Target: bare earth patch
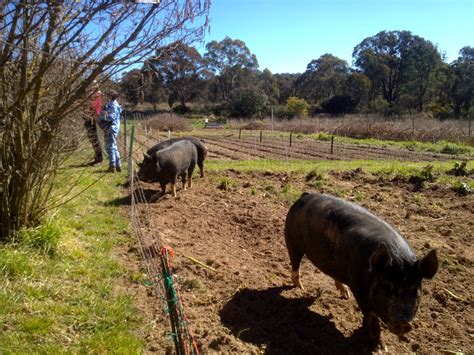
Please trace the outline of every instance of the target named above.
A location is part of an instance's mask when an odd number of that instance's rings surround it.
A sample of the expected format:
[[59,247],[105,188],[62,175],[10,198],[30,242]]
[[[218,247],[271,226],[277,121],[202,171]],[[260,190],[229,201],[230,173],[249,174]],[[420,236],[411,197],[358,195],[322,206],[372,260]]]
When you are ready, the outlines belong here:
[[[342,299],[332,280],[317,270],[308,260],[303,260],[301,271],[305,291],[291,287],[288,257],[283,235],[285,218],[290,204],[284,196],[288,182],[298,192],[315,190],[303,175],[289,174],[255,173],[249,174],[229,171],[224,174],[209,173],[204,179],[196,179],[192,189],[178,191],[177,199],[167,195],[147,205],[150,216],[149,231],[175,250],[173,264],[185,309],[200,349],[204,353],[261,353],[276,354],[353,353],[370,352],[356,330],[360,327],[362,318],[354,299]],[[429,249],[437,248],[440,261],[439,272],[432,281],[424,282],[423,298],[408,342],[402,342],[387,330],[383,331],[382,338],[390,353],[459,351],[473,353],[474,319],[472,309],[474,249],[472,245],[474,196],[460,197],[445,186],[430,185],[414,193],[412,185],[403,181],[387,181],[384,177],[355,172],[331,174],[318,190],[339,195],[357,202],[379,215],[400,230],[410,242],[419,257]],[[150,326],[147,335],[148,351],[172,351],[168,321],[161,311],[160,301],[143,286],[137,286],[136,299]],[[232,183],[228,192],[218,188],[223,175],[227,175]],[[192,257],[217,270],[212,271],[193,262],[185,256]],[[160,187],[150,184],[144,186],[149,195]],[[147,243],[157,242],[148,236]]]

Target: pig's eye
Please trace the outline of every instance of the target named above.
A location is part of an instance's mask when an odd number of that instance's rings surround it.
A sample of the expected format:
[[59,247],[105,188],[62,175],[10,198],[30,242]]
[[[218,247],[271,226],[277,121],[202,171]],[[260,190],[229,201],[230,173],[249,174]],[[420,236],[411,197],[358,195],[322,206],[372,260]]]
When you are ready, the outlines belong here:
[[394,286],[393,283],[389,282],[383,282],[382,285],[381,285],[384,291],[385,292],[389,294],[393,294],[394,290]]

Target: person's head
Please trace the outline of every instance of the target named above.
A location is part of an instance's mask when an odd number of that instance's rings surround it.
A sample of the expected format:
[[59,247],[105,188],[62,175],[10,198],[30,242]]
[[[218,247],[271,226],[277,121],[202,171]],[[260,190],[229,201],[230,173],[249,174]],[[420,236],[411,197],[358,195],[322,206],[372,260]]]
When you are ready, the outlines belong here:
[[109,96],[111,101],[116,100],[117,100],[118,96],[118,93],[114,91],[113,91],[109,93]]

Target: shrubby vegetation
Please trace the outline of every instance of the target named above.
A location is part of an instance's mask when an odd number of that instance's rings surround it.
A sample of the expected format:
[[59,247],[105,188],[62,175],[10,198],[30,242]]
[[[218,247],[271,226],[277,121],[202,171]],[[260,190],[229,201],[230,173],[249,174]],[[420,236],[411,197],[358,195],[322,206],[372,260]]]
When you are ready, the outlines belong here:
[[[133,105],[139,102],[167,102],[172,109],[177,101],[183,113],[187,111],[184,107],[197,103],[206,104],[213,109],[206,112],[221,116],[258,117],[269,115],[271,107],[277,117],[288,118],[325,113],[333,115],[342,115],[348,113],[375,113],[385,115],[397,115],[419,113],[440,119],[465,117],[473,113],[472,104],[474,93],[474,48],[467,46],[460,50],[458,59],[451,63],[446,63],[437,47],[431,42],[408,31],[383,31],[364,39],[355,46],[353,53],[354,66],[350,67],[347,62],[328,53],[313,60],[308,64],[305,72],[298,74],[273,74],[267,69],[259,71],[257,59],[243,41],[227,37],[220,42],[212,41],[206,45],[206,51],[202,57],[195,49],[176,43],[156,50],[157,56],[150,57],[142,69],[129,72],[122,78],[122,91]],[[297,106],[305,102],[307,107]]]
[[[77,130],[81,125],[92,95],[99,88],[104,91],[113,84],[111,78],[129,66],[149,58],[150,65],[129,74],[136,81],[122,82],[128,94],[143,94],[134,90],[134,85],[144,77],[146,71],[152,72],[154,63],[151,56],[155,49],[169,42],[170,38],[179,39],[183,46],[173,46],[171,53],[182,50],[174,57],[161,56],[162,60],[168,60],[166,68],[170,69],[169,78],[173,75],[172,66],[176,60],[190,62],[191,69],[199,58],[193,50],[187,51],[185,45],[202,38],[210,5],[209,0],[189,0],[182,2],[171,2],[167,7],[154,4],[145,7],[131,2],[109,2],[92,0],[85,2],[72,1],[62,2],[2,2],[0,9],[0,26],[2,30],[0,45],[0,140],[1,144],[0,171],[0,242],[8,242],[23,228],[36,226],[50,210],[61,203],[61,197],[51,201],[52,193],[58,168],[64,161],[64,156],[74,149],[78,139]],[[195,87],[183,90],[188,85],[200,83],[201,70],[187,70],[186,78],[162,79],[166,84],[166,96],[182,103],[193,98]],[[146,98],[157,101],[162,87],[150,82]],[[136,101],[144,98],[138,96],[131,99]]]

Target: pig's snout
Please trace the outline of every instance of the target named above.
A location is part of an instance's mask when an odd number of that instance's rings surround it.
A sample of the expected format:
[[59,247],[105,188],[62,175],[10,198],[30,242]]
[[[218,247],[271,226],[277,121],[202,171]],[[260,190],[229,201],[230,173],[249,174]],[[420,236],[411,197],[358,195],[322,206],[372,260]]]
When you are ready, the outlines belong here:
[[389,324],[389,331],[397,335],[402,335],[407,333],[411,331],[412,327],[409,322],[403,321],[399,321],[401,322],[397,322]]

